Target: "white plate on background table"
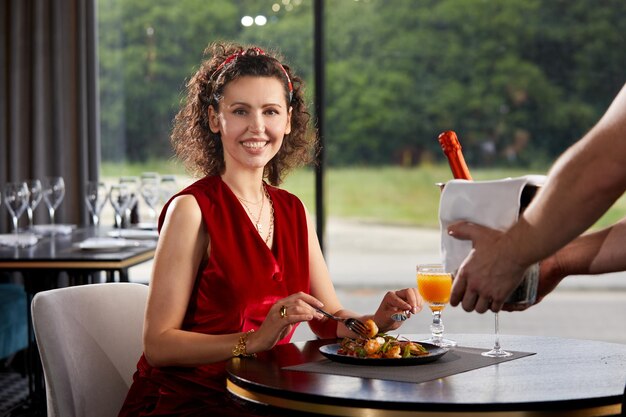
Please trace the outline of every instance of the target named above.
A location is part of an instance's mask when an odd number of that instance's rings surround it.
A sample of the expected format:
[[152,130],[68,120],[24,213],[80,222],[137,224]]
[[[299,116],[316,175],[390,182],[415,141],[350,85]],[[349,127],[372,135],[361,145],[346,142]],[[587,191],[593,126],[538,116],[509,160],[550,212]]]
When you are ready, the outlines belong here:
[[117,250],[129,248],[142,246],[142,243],[139,241],[120,238],[94,237],[93,238],[89,238],[75,245],[80,249],[83,250]]
[[133,239],[158,239],[158,232],[155,230],[129,229],[115,229],[106,233],[110,237],[115,237]]

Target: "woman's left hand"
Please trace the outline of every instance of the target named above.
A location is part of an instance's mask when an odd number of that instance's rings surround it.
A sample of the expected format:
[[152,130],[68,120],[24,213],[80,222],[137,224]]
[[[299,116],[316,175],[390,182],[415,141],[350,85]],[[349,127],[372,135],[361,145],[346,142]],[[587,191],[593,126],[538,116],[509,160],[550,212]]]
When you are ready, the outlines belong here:
[[380,330],[384,332],[397,329],[401,326],[402,322],[393,320],[392,317],[393,314],[406,312],[407,315],[415,314],[422,310],[423,302],[422,298],[416,288],[407,288],[402,290],[392,291],[388,291],[383,298],[380,305],[373,318]]

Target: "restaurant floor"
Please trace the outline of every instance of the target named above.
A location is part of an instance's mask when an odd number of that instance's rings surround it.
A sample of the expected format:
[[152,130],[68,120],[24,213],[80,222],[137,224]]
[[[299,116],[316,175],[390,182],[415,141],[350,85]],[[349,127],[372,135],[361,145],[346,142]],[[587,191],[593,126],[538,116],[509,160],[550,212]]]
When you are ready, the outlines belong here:
[[23,363],[23,356],[20,352],[9,360],[3,361],[0,365],[0,417],[25,417],[29,415],[25,410],[24,404],[28,396],[28,380],[25,374]]

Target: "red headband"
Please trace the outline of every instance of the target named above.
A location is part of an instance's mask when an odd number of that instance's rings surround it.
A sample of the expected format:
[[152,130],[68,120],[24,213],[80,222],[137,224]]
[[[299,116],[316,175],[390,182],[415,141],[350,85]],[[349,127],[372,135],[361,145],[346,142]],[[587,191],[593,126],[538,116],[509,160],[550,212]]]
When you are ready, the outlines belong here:
[[[245,50],[233,54],[227,57],[217,68],[213,73],[210,78],[213,78],[222,71],[225,66],[231,62],[235,61],[239,56],[243,56],[247,54],[247,50]],[[288,87],[289,91],[289,101],[291,102],[293,95],[293,86],[290,78],[286,70],[280,62],[278,62],[279,67],[283,72],[287,80]],[[265,55],[265,52],[261,48],[255,47],[250,49],[255,51],[260,55]]]

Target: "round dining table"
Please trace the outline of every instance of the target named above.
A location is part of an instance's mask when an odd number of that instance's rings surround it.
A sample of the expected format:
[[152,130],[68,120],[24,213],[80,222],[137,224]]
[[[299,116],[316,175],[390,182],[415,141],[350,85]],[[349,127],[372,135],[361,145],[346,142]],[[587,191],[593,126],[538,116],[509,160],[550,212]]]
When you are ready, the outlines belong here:
[[[338,343],[338,340],[316,340],[280,345],[253,358],[233,358],[227,365],[227,389],[231,395],[253,408],[264,408],[281,415],[313,415],[382,417],[409,416],[566,416],[571,417],[620,415],[626,381],[626,345],[598,341],[535,336],[500,335],[500,341],[505,350],[524,352],[525,356],[504,362],[491,364],[418,383],[396,381],[392,378],[380,379],[359,375],[359,364],[352,365],[351,376],[319,372],[311,372],[292,369],[307,364],[323,364],[332,369],[334,361],[320,353],[320,347]],[[458,341],[459,347],[451,349],[443,358],[467,347],[489,350],[495,337],[487,334],[455,334],[446,336]],[[394,367],[390,371],[404,374],[419,373],[421,364]],[[411,340],[423,340],[429,335],[404,335]],[[438,365],[436,361],[431,363],[431,367]]]

